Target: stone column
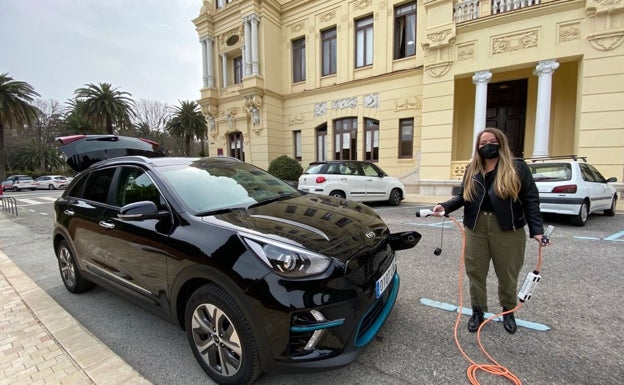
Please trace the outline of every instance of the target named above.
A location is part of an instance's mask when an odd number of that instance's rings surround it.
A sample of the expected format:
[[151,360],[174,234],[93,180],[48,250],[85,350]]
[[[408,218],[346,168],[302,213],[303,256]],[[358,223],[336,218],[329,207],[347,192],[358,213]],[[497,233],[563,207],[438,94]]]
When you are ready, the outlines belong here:
[[534,71],[533,74],[538,76],[538,87],[536,113],[535,132],[534,140],[533,157],[545,157],[549,156],[548,148],[549,146],[549,131],[552,89],[552,76],[554,71],[559,67],[559,63],[554,60],[547,60],[539,62]]
[[223,88],[226,88],[228,85],[228,71],[227,60],[227,56],[226,54],[222,54],[221,57],[222,62],[223,80]]
[[215,88],[214,75],[214,52],[213,50],[214,38],[208,36],[204,40],[204,44],[206,49],[205,58],[205,76],[204,83],[205,87],[211,88]]
[[251,52],[250,47],[252,47],[252,35],[250,23],[251,16],[243,17],[244,29],[244,37],[243,58],[244,76],[249,76],[252,72],[252,65]]
[[249,17],[251,25],[251,52],[252,74],[259,74],[258,46],[259,45],[258,26],[260,19],[257,15],[253,14]]
[[493,74],[488,70],[484,70],[475,73],[472,78],[473,84],[476,84],[474,121],[472,149],[473,147],[473,154],[478,133],[484,130],[486,125],[487,99],[487,85]]
[[202,49],[202,59],[203,81],[203,87],[206,88],[208,87],[208,83],[207,52],[207,42],[205,37],[201,37],[203,38],[200,38],[200,42]]

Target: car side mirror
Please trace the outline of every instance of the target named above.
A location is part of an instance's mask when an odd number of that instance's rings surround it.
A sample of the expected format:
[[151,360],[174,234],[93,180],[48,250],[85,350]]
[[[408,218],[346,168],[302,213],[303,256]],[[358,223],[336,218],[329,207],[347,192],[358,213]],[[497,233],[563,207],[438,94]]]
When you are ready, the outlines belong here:
[[128,221],[139,221],[149,219],[157,219],[164,218],[169,216],[169,212],[165,211],[159,212],[157,207],[155,203],[151,201],[140,201],[125,205],[120,209],[120,213],[118,214],[118,218]]
[[612,177],[606,180],[607,183],[612,183],[617,182],[617,178],[616,177]]
[[408,249],[414,247],[420,240],[422,236],[421,234],[415,231],[404,231],[406,232],[393,233],[388,235],[387,240],[392,250],[396,251]]

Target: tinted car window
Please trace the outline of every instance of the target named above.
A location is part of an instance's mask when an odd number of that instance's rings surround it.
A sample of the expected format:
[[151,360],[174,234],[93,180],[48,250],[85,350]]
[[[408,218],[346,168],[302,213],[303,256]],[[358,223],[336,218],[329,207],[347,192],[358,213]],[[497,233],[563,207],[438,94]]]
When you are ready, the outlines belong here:
[[92,172],[85,181],[84,192],[82,198],[103,203],[107,202],[109,188],[113,179],[115,168],[107,168],[109,169],[100,170]]
[[116,191],[114,204],[118,206],[123,206],[132,203],[142,201],[153,201],[159,209],[163,208],[163,202],[160,193],[152,180],[143,169],[132,167],[125,167],[121,169],[117,191]]

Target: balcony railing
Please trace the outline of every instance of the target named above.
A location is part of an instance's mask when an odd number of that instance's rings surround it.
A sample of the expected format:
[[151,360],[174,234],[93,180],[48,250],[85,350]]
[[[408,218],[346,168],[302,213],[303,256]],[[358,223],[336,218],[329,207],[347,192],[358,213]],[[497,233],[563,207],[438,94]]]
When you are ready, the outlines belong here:
[[454,6],[454,19],[456,23],[477,19],[481,17],[512,11],[528,7],[542,3],[544,0],[465,0],[463,1],[458,1]]

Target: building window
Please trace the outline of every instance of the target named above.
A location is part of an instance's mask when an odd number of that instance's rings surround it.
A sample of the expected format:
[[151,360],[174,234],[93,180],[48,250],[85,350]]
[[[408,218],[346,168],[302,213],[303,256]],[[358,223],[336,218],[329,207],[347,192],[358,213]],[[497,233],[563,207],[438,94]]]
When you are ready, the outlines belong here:
[[297,161],[301,161],[302,159],[302,138],[301,131],[293,131],[293,139],[294,153],[294,157]]
[[305,74],[306,72],[305,61],[305,37],[292,41],[292,51],[293,81],[294,83],[301,82],[306,80]]
[[413,137],[414,121],[413,117],[408,119],[399,119],[399,158],[413,158]]
[[244,161],[245,159],[243,147],[243,136],[241,132],[236,132],[229,134],[228,139],[229,142],[230,156],[237,159]]
[[364,156],[364,160],[375,162],[379,161],[379,121],[372,119],[368,119],[364,118],[364,131],[365,129],[364,145],[365,151]]
[[416,51],[416,2],[415,2],[402,5],[395,8],[394,30],[394,59],[399,59],[415,55]]
[[327,161],[327,126],[328,125],[324,124],[316,129],[316,161]]
[[235,84],[240,84],[242,83],[243,71],[242,56],[238,56],[240,57],[235,57],[233,60],[234,83]]
[[335,141],[334,146],[335,160],[357,160],[357,118],[345,118],[343,119],[335,120],[334,123]]
[[322,56],[322,76],[330,75],[336,73],[337,69],[337,62],[336,58],[337,48],[337,42],[336,27],[329,29],[321,32]]
[[355,54],[356,52],[355,59],[356,60],[355,67],[357,68],[365,66],[372,65],[373,59],[373,16],[369,16],[355,21]]

